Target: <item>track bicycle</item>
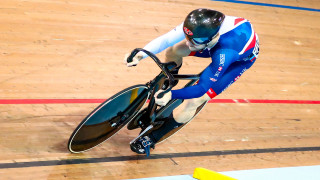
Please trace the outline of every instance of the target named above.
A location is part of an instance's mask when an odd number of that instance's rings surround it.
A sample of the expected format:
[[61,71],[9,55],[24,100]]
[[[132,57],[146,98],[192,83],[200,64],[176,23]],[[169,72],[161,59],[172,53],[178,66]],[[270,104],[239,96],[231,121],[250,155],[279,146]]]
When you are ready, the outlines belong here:
[[[172,74],[169,72],[176,67],[176,63],[161,63],[159,59],[152,53],[146,50],[140,48],[135,48],[126,61],[131,62],[133,57],[139,52],[142,51],[152,58],[161,70],[160,74],[158,75],[152,80],[144,84],[135,85],[127,88],[117,93],[98,106],[89,114],[82,121],[76,128],[71,135],[68,142],[68,150],[73,153],[80,153],[91,149],[102,143],[110,138],[126,125],[128,130],[139,128],[141,128],[140,134],[129,143],[132,144],[140,138],[161,127],[165,123],[164,119],[168,117],[173,111],[177,107],[184,101],[180,99],[175,99],[171,100],[164,106],[159,106],[155,103],[154,94],[160,89],[165,89],[163,92],[158,94],[158,98],[160,98],[172,89],[175,83],[175,80],[190,80],[185,86],[185,87],[193,85],[198,81],[200,74],[192,75]],[[157,144],[165,140],[178,131],[188,123],[186,123],[181,126],[169,132],[158,141]],[[206,104],[206,102],[198,107],[192,119],[197,115]]]

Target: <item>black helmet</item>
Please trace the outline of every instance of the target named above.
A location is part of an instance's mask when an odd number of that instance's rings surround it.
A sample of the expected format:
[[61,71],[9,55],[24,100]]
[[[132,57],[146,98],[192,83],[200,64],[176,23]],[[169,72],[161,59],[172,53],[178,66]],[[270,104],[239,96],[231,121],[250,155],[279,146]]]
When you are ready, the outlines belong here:
[[219,31],[221,25],[225,17],[226,16],[222,13],[214,10],[208,9],[196,9],[189,13],[184,22],[183,26],[183,30],[187,39],[192,42],[198,44],[206,44],[211,41],[211,40]]

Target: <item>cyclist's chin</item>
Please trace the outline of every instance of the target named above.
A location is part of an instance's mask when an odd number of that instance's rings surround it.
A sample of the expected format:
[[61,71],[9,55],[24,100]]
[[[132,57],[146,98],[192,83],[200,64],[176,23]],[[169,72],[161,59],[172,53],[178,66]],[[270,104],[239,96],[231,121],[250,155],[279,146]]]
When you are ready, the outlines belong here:
[[205,45],[201,45],[197,46],[189,46],[189,49],[192,51],[199,51],[204,49],[205,47]]

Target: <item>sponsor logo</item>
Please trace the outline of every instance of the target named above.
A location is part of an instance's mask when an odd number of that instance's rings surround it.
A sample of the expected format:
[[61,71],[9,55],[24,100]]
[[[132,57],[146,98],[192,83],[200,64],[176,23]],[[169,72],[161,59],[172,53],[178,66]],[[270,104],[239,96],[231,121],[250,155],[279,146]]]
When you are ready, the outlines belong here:
[[212,78],[210,78],[211,81],[216,82],[217,80],[218,79]]
[[225,54],[220,54],[220,64],[218,65],[223,66],[224,66],[225,60]]
[[186,34],[190,36],[194,35],[193,34],[193,32],[186,27],[183,28],[185,33]]
[[240,75],[237,76],[234,80],[234,82],[238,80],[241,76],[247,69],[248,68],[244,68],[241,72]]
[[242,75],[237,76],[234,80],[235,81],[237,81],[240,77]]
[[219,66],[220,66],[216,72],[214,76],[217,77],[219,77],[220,73],[222,70],[225,63],[225,54],[220,54],[220,61]]

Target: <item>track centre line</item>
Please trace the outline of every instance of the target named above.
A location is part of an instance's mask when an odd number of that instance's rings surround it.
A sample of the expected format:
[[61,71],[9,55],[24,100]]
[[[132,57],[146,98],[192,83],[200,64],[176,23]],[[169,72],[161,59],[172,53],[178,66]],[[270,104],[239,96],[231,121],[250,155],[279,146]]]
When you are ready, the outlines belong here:
[[[81,104],[85,103],[89,104],[94,103],[101,103],[105,101],[107,99],[0,99],[0,104],[52,104]],[[278,100],[258,99],[213,99],[208,102],[210,103],[242,103],[261,104],[320,104],[320,100]]]

